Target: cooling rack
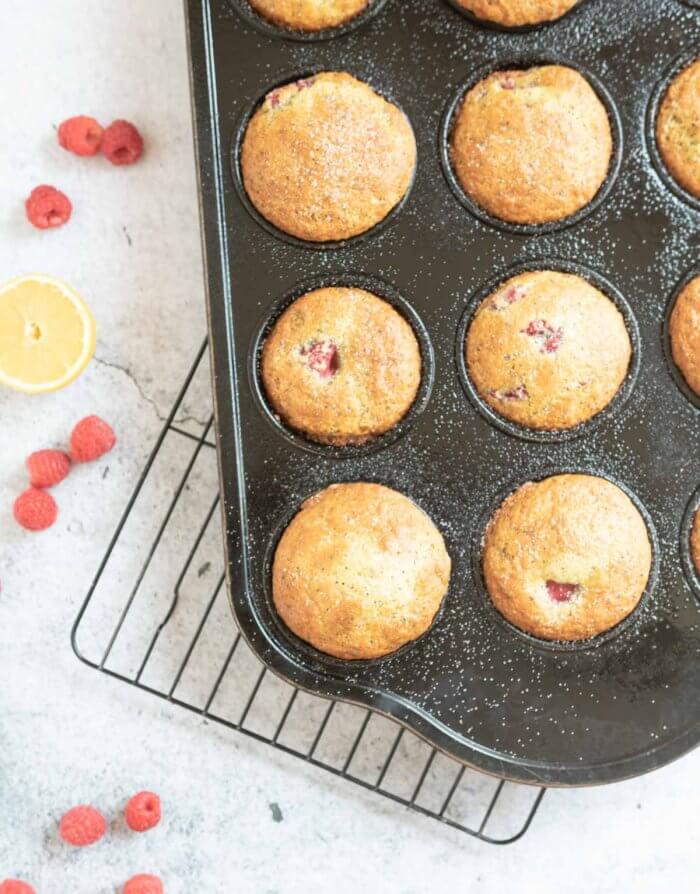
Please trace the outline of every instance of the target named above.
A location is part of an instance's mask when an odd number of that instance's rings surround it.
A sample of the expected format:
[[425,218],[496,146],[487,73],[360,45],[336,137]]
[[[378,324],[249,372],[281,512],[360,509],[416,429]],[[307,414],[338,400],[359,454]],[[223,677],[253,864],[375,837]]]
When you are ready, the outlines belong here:
[[311,695],[275,677],[251,652],[233,620],[228,601],[221,536],[214,422],[211,401],[207,342],[203,343],[117,526],[74,625],[70,639],[77,657],[91,668],[271,746],[383,796],[411,810],[492,844],[508,844],[525,835],[541,803],[545,789],[497,780],[457,763],[380,713]]

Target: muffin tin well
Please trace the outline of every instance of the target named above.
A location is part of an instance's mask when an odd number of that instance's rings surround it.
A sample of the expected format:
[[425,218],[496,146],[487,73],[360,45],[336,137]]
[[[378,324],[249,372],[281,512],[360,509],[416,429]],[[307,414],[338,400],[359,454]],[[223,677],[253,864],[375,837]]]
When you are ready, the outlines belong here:
[[[383,711],[458,760],[491,773],[537,784],[580,785],[614,781],[654,769],[700,744],[700,587],[688,564],[687,515],[700,499],[700,430],[696,405],[673,377],[664,340],[665,319],[679,282],[697,265],[699,210],[670,190],[653,165],[646,124],[653,94],[678,59],[700,44],[700,15],[679,0],[586,0],[560,20],[523,33],[508,33],[468,21],[443,0],[392,0],[362,25],[332,40],[304,42],[257,26],[233,11],[232,0],[187,0],[220,469],[231,604],[240,628],[256,654],[274,671],[306,690]],[[432,628],[409,646],[374,662],[339,662],[317,652],[285,631],[270,600],[269,569],[278,536],[306,497],[338,481],[379,482],[408,496],[431,517],[444,538],[454,566],[449,590]],[[321,70],[349,71],[404,110],[417,137],[418,163],[410,196],[374,230],[336,245],[310,244],[281,234],[251,211],[237,171],[236,155],[245,123],[269,88]],[[607,477],[627,491],[644,515],[653,545],[654,573],[640,606],[609,634],[568,647],[528,637],[505,623],[484,593],[481,571],[481,539],[492,512],[518,484],[564,470]],[[514,61],[563,63],[579,69],[606,100],[615,134],[616,158],[602,196],[564,225],[516,228],[466,212],[443,168],[449,117],[468,83]],[[563,269],[582,274],[612,299],[624,315],[633,345],[633,361],[626,381],[612,404],[582,428],[554,435],[509,429],[474,399],[461,361],[464,330],[477,299],[518,269]],[[359,282],[404,312],[420,339],[426,371],[423,391],[409,417],[386,437],[346,452],[312,444],[281,425],[267,407],[257,374],[258,351],[272,320],[291,299],[312,287]]]
[[230,4],[243,19],[266,36],[304,43],[310,43],[329,40],[345,35],[364,25],[380,12],[386,4],[388,0],[371,0],[366,9],[347,22],[334,28],[323,29],[318,31],[307,32],[290,29],[279,26],[267,19],[255,10],[248,0],[229,0]]
[[[343,273],[336,276],[325,276],[301,282],[276,302],[265,312],[250,347],[248,368],[250,385],[259,408],[266,419],[279,434],[296,447],[325,456],[341,459],[373,453],[388,446],[405,434],[428,405],[434,382],[435,368],[434,352],[427,329],[411,304],[388,283],[374,277],[361,274]],[[399,312],[409,323],[418,342],[422,360],[421,383],[415,398],[407,414],[391,429],[382,435],[375,436],[362,445],[332,446],[315,442],[285,424],[271,407],[266,396],[260,373],[260,359],[265,340],[279,317],[295,300],[308,292],[321,288],[338,286],[362,289],[382,298]]]
[[[556,232],[576,224],[595,211],[605,200],[613,186],[620,169],[623,152],[623,131],[619,114],[611,95],[600,79],[579,64],[564,58],[543,54],[529,56],[506,57],[475,70],[459,87],[447,103],[440,128],[440,152],[444,175],[458,201],[472,214],[483,222],[500,229],[523,235],[536,235]],[[450,156],[450,141],[455,118],[465,95],[482,80],[495,71],[522,70],[537,66],[554,64],[565,66],[576,70],[586,79],[602,102],[607,112],[613,140],[613,151],[607,176],[592,201],[578,211],[562,219],[542,224],[517,224],[495,217],[482,207],[465,192],[455,175]]]
[[656,124],[660,106],[669,87],[675,78],[689,65],[700,57],[700,47],[696,44],[690,49],[685,49],[665,70],[653,89],[648,106],[646,118],[646,136],[647,148],[656,172],[666,186],[672,193],[695,209],[700,211],[700,199],[689,192],[678,182],[668,169],[662,157],[656,138]]
[[700,265],[686,272],[674,289],[668,302],[664,318],[663,333],[663,347],[669,371],[679,389],[696,409],[700,410],[700,398],[687,383],[683,374],[676,364],[673,358],[670,335],[670,319],[678,296],[691,281],[700,275]]
[[538,29],[551,27],[566,18],[573,15],[584,5],[591,0],[581,0],[561,17],[553,21],[547,21],[531,25],[519,26],[506,26],[480,18],[462,6],[455,0],[445,0],[454,10],[476,26],[488,28],[505,33],[517,34],[530,32]]
[[[371,238],[380,233],[394,221],[409,200],[415,182],[416,172],[415,168],[409,186],[401,199],[382,220],[366,231],[347,239],[332,241],[316,242],[302,239],[283,230],[264,217],[249,198],[244,185],[240,162],[241,148],[249,122],[268,94],[274,90],[303,79],[312,77],[321,72],[335,69],[322,66],[286,72],[271,84],[265,87],[240,117],[235,133],[231,152],[231,159],[234,181],[241,201],[251,216],[262,228],[275,237],[298,247],[322,251],[344,248],[357,242]],[[398,101],[389,93],[372,82],[372,72],[360,73],[350,66],[342,69],[368,85],[379,95],[394,105],[410,120]]]
[[[516,437],[535,442],[561,442],[582,437],[610,419],[626,402],[634,389],[641,363],[642,346],[637,320],[628,302],[618,289],[597,272],[589,269],[578,263],[554,259],[543,262],[522,262],[500,273],[481,287],[469,301],[459,323],[455,341],[455,359],[462,387],[470,401],[491,424]],[[471,380],[465,356],[465,343],[470,324],[481,303],[507,280],[520,274],[537,270],[550,270],[578,275],[589,282],[613,302],[623,317],[632,347],[632,356],[626,377],[610,404],[589,420],[573,428],[554,431],[529,428],[507,419],[490,406],[479,393]]]

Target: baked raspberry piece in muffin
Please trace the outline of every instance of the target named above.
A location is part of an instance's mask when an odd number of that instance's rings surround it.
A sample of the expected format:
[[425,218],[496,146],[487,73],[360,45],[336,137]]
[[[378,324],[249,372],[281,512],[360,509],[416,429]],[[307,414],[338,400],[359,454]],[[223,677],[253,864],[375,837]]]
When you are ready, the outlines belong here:
[[410,123],[401,110],[381,97],[369,86],[344,72],[325,72],[283,86],[270,92],[249,122],[241,145],[240,162],[243,184],[249,199],[261,215],[284,232],[305,240],[319,242],[342,240],[365,232],[383,220],[402,199],[410,187],[416,162],[416,142]]
[[558,19],[578,4],[579,0],[456,0],[457,4],[475,16],[486,21],[506,27],[519,27],[533,25]]
[[560,221],[582,209],[594,199],[607,177],[613,153],[612,129],[606,109],[590,84],[579,72],[561,65],[547,65],[528,69],[493,72],[468,91],[456,114],[450,137],[450,158],[455,175],[466,194],[492,216],[511,223],[534,225]]
[[343,25],[355,18],[370,5],[370,0],[248,0],[253,9],[269,21],[284,28],[305,32],[313,32],[336,27]]
[[424,633],[432,622],[448,589],[451,564],[442,536],[429,517],[407,497],[382,485],[362,482],[332,485],[308,499],[283,533],[275,553],[272,574],[273,601],[282,620],[299,637],[321,651],[342,659],[369,659],[389,654]]
[[622,315],[609,298],[580,276],[548,270],[520,274],[508,280],[480,304],[468,329],[465,347],[465,356],[469,375],[479,395],[499,414],[509,420],[530,428],[542,430],[560,430],[569,429],[589,420],[604,409],[616,395],[628,371],[632,353],[631,342]]
[[670,85],[660,105],[656,123],[656,137],[659,150],[666,166],[673,177],[681,187],[697,198],[700,198],[700,59],[697,59],[676,76]]
[[407,413],[415,399],[421,381],[422,361],[419,345],[412,328],[405,318],[386,301],[360,288],[331,287],[312,291],[295,300],[276,321],[263,346],[261,361],[261,376],[265,392],[274,410],[285,423],[315,441],[338,446],[362,443],[393,428]]
[[673,359],[688,385],[694,393],[700,396],[700,276],[693,278],[682,290],[675,301],[669,323],[670,341]]
[[642,597],[650,575],[652,555],[646,524],[631,500],[620,488],[603,478],[580,474],[563,474],[522,485],[503,502],[487,526],[483,552],[483,572],[488,593],[498,611],[512,624],[530,634],[548,640],[577,641],[598,635],[617,625],[633,611]]

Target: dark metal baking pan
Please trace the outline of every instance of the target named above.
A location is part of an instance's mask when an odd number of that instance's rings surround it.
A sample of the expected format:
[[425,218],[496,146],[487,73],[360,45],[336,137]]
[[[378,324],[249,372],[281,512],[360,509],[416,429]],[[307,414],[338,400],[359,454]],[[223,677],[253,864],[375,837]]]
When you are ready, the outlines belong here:
[[[324,42],[302,43],[263,33],[234,11],[228,0],[188,0],[188,17],[215,397],[231,601],[238,623],[255,652],[276,672],[310,691],[369,706],[396,719],[456,758],[491,773],[526,782],[568,785],[603,783],[653,770],[700,742],[700,604],[679,545],[700,476],[700,427],[696,408],[678,386],[666,361],[663,333],[666,308],[681,277],[698,262],[700,214],[657,177],[646,148],[645,120],[653,90],[673,60],[700,42],[700,16],[678,0],[590,0],[554,25],[515,35],[475,26],[439,0],[395,0],[358,29]],[[391,225],[334,249],[313,251],[278,239],[251,217],[235,187],[230,151],[241,118],[274,83],[295,72],[323,69],[354,71],[402,105],[417,135],[419,162],[413,189]],[[293,639],[276,618],[269,597],[269,560],[278,531],[307,495],[336,481],[377,480],[406,494],[427,511],[443,533],[454,564],[450,590],[433,628],[411,647],[375,662],[336,662]],[[608,91],[620,117],[624,140],[619,176],[595,212],[559,232],[514,233],[491,226],[463,210],[443,177],[439,139],[443,109],[459,87],[485,66],[515,58],[566,59],[590,72]],[[557,258],[582,265],[615,287],[638,325],[639,371],[627,397],[577,438],[532,441],[493,424],[464,393],[456,361],[458,328],[471,297],[514,265],[555,263]],[[331,448],[311,451],[271,423],[254,385],[252,348],[265,316],[304,282],[335,284],[351,273],[376,278],[407,299],[427,330],[435,355],[435,382],[426,404],[400,439],[388,439],[376,451],[338,457]],[[571,651],[558,649],[509,629],[494,613],[482,590],[475,555],[486,518],[500,496],[519,483],[563,469],[592,472],[619,482],[637,499],[654,531],[658,576],[637,613],[614,634]]]

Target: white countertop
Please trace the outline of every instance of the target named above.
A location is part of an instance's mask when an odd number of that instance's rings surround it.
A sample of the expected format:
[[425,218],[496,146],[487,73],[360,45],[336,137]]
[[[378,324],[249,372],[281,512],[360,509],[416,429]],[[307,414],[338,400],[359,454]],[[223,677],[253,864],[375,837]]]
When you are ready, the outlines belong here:
[[[91,671],[76,660],[68,643],[71,625],[144,462],[205,332],[203,295],[183,16],[178,0],[1,0],[4,47],[0,61],[3,137],[0,141],[0,278],[40,270],[66,279],[86,297],[99,323],[96,360],[73,386],[55,395],[33,398],[2,391],[0,408],[0,878],[18,876],[33,882],[38,893],[112,894],[132,873],[153,871],[162,875],[167,892],[373,892],[469,891],[592,894],[697,890],[700,838],[696,801],[700,782],[700,751],[645,778],[601,789],[549,792],[529,834],[506,849],[482,844],[278,752]],[[25,486],[24,457],[34,449],[61,444],[75,421],[93,411],[113,422],[120,444],[101,466],[80,468],[55,491],[62,512],[54,529],[39,535],[26,534],[12,522],[11,500]],[[141,787],[161,792],[165,817],[159,829],[145,836],[128,835],[118,823],[106,841],[84,852],[70,852],[56,841],[55,824],[64,808],[91,801],[113,815]],[[53,126],[77,113],[132,119],[144,131],[148,156],[132,169],[113,168],[99,159],[78,160],[57,148]],[[38,233],[23,220],[23,198],[42,181],[62,187],[74,201],[73,221],[58,232]],[[272,803],[279,805],[282,821],[273,819]]]

